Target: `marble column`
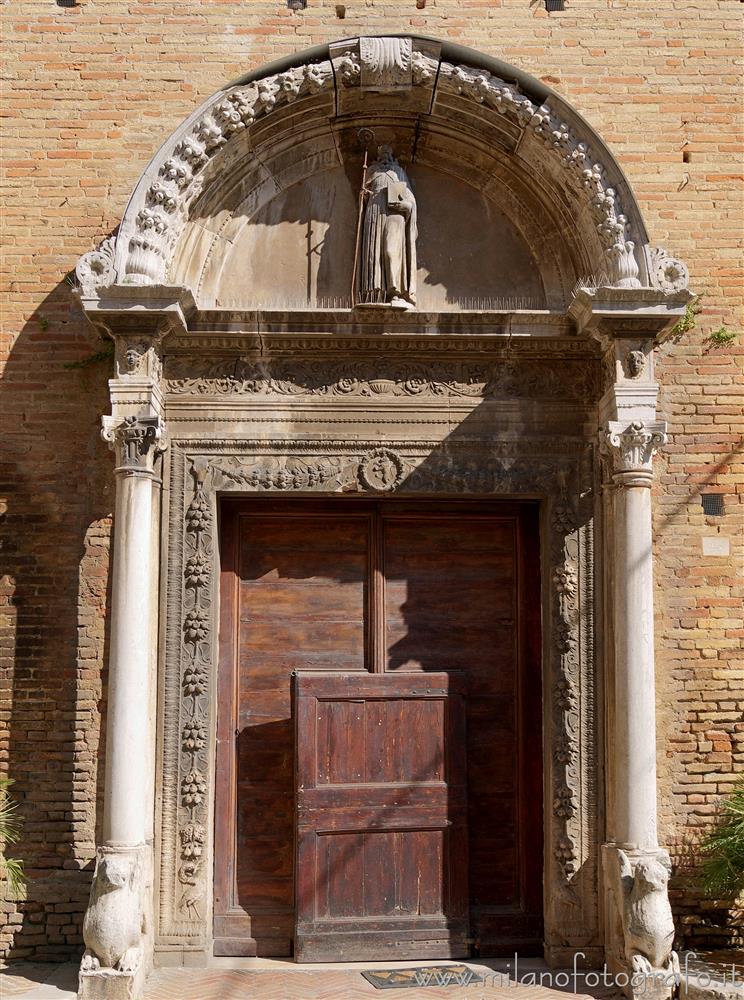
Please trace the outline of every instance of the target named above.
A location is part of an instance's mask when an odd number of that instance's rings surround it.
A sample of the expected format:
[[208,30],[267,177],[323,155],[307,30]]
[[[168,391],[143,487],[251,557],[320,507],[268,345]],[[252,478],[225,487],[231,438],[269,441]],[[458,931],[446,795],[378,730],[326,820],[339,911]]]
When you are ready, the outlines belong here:
[[160,416],[103,417],[103,435],[116,453],[116,497],[112,567],[111,624],[107,710],[103,834],[83,932],[87,949],[81,966],[80,998],[136,997],[147,970],[144,941],[147,932],[145,895],[151,872],[152,788],[152,725],[150,692],[154,666],[153,613],[157,570],[153,540],[157,453],[164,447],[164,429]]
[[668,899],[669,855],[658,845],[657,818],[653,578],[653,544],[651,495],[653,455],[666,439],[666,425],[662,421],[611,421],[602,432],[602,442],[611,457],[613,490],[612,519],[614,679],[611,690],[613,723],[610,744],[612,783],[609,843],[604,846],[605,873],[614,899],[613,912],[614,931],[610,929],[609,963],[614,973],[626,977],[624,988],[628,997],[670,997],[678,974],[677,958],[672,949],[675,929]]
[[614,461],[613,482],[615,489],[614,504],[613,549],[615,574],[614,603],[615,673],[614,695],[615,729],[613,750],[615,774],[613,831],[616,844],[632,848],[646,849],[657,847],[656,804],[656,751],[652,523],[651,495],[653,454],[665,441],[665,423],[646,424],[638,421],[625,425],[613,420],[607,429],[606,439]]

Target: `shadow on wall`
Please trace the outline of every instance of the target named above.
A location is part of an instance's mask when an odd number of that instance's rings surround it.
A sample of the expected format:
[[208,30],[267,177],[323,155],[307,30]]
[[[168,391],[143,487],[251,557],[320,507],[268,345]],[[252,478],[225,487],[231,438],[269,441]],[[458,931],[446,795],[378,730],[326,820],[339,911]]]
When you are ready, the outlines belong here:
[[[361,172],[338,167],[302,181],[281,192],[248,219],[230,241],[216,238],[205,264],[200,289],[200,302],[234,308],[261,307],[346,307],[350,304]],[[499,303],[511,303],[513,307],[546,308],[546,297],[540,268],[518,230],[499,207],[463,181],[415,163],[409,172],[418,207],[418,306],[423,312],[451,308],[497,308]],[[205,219],[194,218],[195,227],[205,226]]]
[[23,827],[14,853],[25,862],[28,898],[15,904],[15,912],[0,915],[0,954],[50,961],[77,957],[82,949],[81,927],[92,875],[102,764],[98,756],[101,731],[102,665],[105,661],[109,521],[113,503],[111,463],[100,437],[100,414],[106,410],[110,361],[75,366],[101,349],[65,279],[37,305],[15,341],[0,382],[0,409],[5,423],[0,445],[0,493],[7,510],[0,522],[1,553],[0,592],[6,620],[3,644],[3,712],[7,720],[7,767]]

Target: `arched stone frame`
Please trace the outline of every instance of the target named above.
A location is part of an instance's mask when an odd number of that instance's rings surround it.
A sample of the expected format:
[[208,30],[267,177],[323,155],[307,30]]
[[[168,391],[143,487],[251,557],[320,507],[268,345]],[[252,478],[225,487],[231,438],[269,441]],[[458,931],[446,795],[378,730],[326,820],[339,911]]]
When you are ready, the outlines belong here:
[[[400,36],[395,39],[352,39],[313,51],[235,83],[204,104],[157,153],[135,190],[117,235],[80,260],[77,271],[83,304],[90,318],[116,339],[116,370],[106,434],[119,451],[117,516],[126,519],[130,479],[156,485],[155,441],[164,456],[165,530],[151,542],[163,555],[159,727],[160,773],[155,861],[156,926],[146,928],[144,970],[153,941],[164,961],[203,961],[209,953],[213,720],[216,625],[214,505],[219,492],[333,493],[339,486],[368,490],[364,457],[383,447],[400,472],[395,488],[407,495],[448,494],[540,498],[544,507],[546,956],[557,965],[581,951],[588,962],[599,962],[603,951],[616,968],[627,968],[633,956],[622,936],[620,897],[639,862],[664,863],[655,832],[655,776],[628,744],[628,733],[600,709],[601,686],[611,682],[637,732],[653,727],[653,692],[644,687],[639,708],[631,697],[640,678],[633,662],[654,663],[649,638],[650,586],[639,596],[610,562],[625,559],[638,540],[627,527],[631,510],[638,516],[644,561],[650,551],[650,469],[653,452],[664,440],[664,426],[656,421],[653,352],[690,300],[685,265],[648,245],[640,211],[617,164],[598,135],[561,99],[524,74],[456,46]],[[360,343],[352,311],[295,311],[282,316],[214,309],[200,300],[201,280],[179,287],[179,256],[192,252],[185,231],[195,206],[213,210],[229,197],[236,173],[252,164],[256,145],[281,146],[299,116],[313,132],[324,112],[352,120],[384,111],[386,94],[403,90],[412,108],[462,122],[461,134],[437,124],[439,167],[448,173],[446,149],[466,140],[494,150],[491,163],[511,179],[507,196],[524,216],[527,243],[539,228],[530,207],[557,193],[552,235],[566,234],[566,252],[552,261],[563,294],[578,279],[570,304],[548,301],[549,312],[471,312],[460,322],[452,314],[418,313],[394,320],[380,312],[369,321],[376,334],[395,332],[416,359],[415,394],[402,368],[391,379],[390,362],[378,352],[371,369],[355,368],[356,393],[363,398],[374,382],[385,382],[392,397],[425,394],[528,399],[546,420],[567,379],[586,405],[582,423],[572,432],[546,439],[546,430],[447,443],[425,437],[426,419],[411,412],[407,434],[362,439],[365,420],[357,417],[355,434],[278,435],[271,439],[221,430],[227,412],[244,425],[255,402],[283,408],[308,395],[315,342],[300,335],[334,331],[338,352],[355,352]],[[268,371],[259,334],[260,366],[249,348],[259,322],[293,334],[293,348],[308,366],[304,376],[281,362]],[[462,359],[478,358],[477,334],[493,337],[495,373],[461,376]],[[331,398],[348,375],[338,363],[326,366],[313,391]],[[562,363],[562,373],[536,377],[529,356],[535,346]],[[602,768],[602,745],[618,738],[622,760],[608,779]],[[598,504],[599,450],[613,457],[604,464],[614,502]],[[588,367],[602,360],[602,386],[570,366],[581,355]],[[594,546],[595,509],[604,520],[605,545]],[[605,642],[594,642],[595,611],[604,619]],[[179,337],[194,350],[164,359]],[[84,965],[81,996],[98,973]],[[140,647],[136,667],[141,677],[149,654]],[[143,449],[135,468],[126,456],[132,447]],[[635,779],[642,788],[635,805],[628,793]],[[460,331],[456,346],[438,328]],[[448,454],[439,472],[431,455]],[[189,396],[209,411],[198,417]],[[106,842],[98,861],[118,848]],[[594,588],[594,560],[602,571]],[[131,549],[142,557],[142,538]],[[114,601],[114,618],[126,604]],[[296,161],[287,176],[299,177]]]
[[[685,264],[649,247],[640,209],[619,166],[599,135],[563,100],[530,76],[468,49],[410,36],[378,39],[351,39],[296,55],[274,73],[271,67],[246,77],[209,98],[163,145],[145,170],[127,206],[117,234],[81,261],[77,273],[85,292],[115,282],[143,285],[178,284],[173,268],[178,242],[193,205],[219,176],[227,176],[237,162],[243,168],[267,128],[287,132],[282,113],[292,127],[317,127],[318,119],[358,113],[367,91],[408,90],[416,112],[427,112],[436,123],[454,115],[458,131],[501,145],[514,155],[534,191],[546,187],[545,209],[551,203],[550,191],[570,190],[576,211],[571,221],[572,237],[582,265],[574,278],[627,289],[651,286],[670,292],[686,286]],[[386,60],[370,60],[369,41],[396,47],[391,75],[379,68]],[[252,199],[253,210],[277,192],[274,180],[265,176]]]

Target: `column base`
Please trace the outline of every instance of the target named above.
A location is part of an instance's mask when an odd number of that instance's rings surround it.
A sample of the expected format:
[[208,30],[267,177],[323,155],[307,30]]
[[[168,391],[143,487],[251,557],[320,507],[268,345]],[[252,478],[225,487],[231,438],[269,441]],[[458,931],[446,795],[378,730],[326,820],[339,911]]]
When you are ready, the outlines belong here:
[[669,1000],[680,981],[678,956],[672,949],[675,931],[668,895],[668,883],[671,865],[667,851],[661,848],[642,850],[635,848],[623,848],[615,844],[605,844],[602,848],[603,871],[606,889],[606,966],[616,984],[630,1000]]
[[99,848],[88,908],[83,922],[83,933],[86,949],[80,966],[78,1000],[140,1000],[146,979],[152,967],[151,893],[152,851],[150,845],[141,844],[134,846],[105,845]]
[[89,972],[81,971],[79,977],[78,1000],[141,1000],[144,990],[147,973],[143,963],[135,972],[122,972],[112,969],[101,969]]

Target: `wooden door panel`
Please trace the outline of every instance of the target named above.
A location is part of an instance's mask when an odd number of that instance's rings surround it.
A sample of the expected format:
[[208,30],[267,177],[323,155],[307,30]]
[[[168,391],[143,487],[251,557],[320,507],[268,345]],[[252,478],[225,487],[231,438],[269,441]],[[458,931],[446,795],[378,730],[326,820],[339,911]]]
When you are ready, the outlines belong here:
[[[535,716],[525,714],[525,698],[539,705],[539,674],[525,677],[526,667],[539,668],[539,659],[528,665],[526,654],[523,588],[536,567],[524,567],[524,519],[518,517],[437,515],[416,521],[412,516],[383,516],[387,671],[405,672],[459,669],[467,680],[467,755],[469,878],[471,901],[471,932],[481,955],[495,952],[498,943],[492,936],[494,927],[510,926],[512,938],[525,944],[528,926],[539,926],[541,879],[540,839],[526,836],[528,824],[542,825],[540,777],[524,767],[528,725],[535,726]],[[539,931],[529,948],[540,948]],[[539,738],[539,713],[535,734]]]
[[[440,737],[449,720],[445,699],[396,699],[390,695],[326,700],[312,757],[316,784],[304,807],[308,823],[325,816],[311,860],[324,875],[319,888],[323,927],[304,927],[304,952],[331,959],[362,945],[349,937],[349,923],[361,915],[370,952],[366,956],[437,958],[456,940],[449,918],[437,912],[451,903],[436,887],[435,870],[446,884],[451,853],[470,860],[462,884],[470,883],[471,932],[481,955],[540,949],[542,910],[542,773],[540,671],[539,534],[535,506],[490,503],[300,500],[284,504],[254,500],[223,505],[214,926],[216,954],[281,956],[292,954],[295,917],[294,768],[295,746],[290,677],[294,670],[344,674],[381,683],[455,673],[466,678],[467,730],[459,745],[461,771],[467,776],[468,796],[452,797]],[[426,928],[410,925],[412,900]],[[330,947],[332,926],[342,951]],[[416,872],[416,898],[408,873]]]
[[276,516],[257,512],[247,517],[236,510],[224,525],[223,563],[232,585],[221,596],[233,616],[223,635],[223,649],[232,648],[234,686],[221,676],[218,768],[217,859],[215,875],[215,954],[291,956],[294,919],[294,738],[291,717],[291,673],[298,668],[363,672],[367,666],[367,620],[370,518],[368,514]]
[[297,846],[296,958],[307,961],[368,959],[393,946],[397,957],[418,957],[423,944],[428,956],[455,957],[467,955],[466,791],[464,781],[464,703],[456,676],[432,675],[423,680],[379,675],[370,677],[297,673],[295,680]]

